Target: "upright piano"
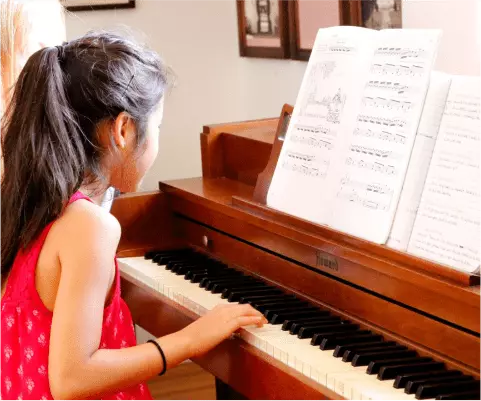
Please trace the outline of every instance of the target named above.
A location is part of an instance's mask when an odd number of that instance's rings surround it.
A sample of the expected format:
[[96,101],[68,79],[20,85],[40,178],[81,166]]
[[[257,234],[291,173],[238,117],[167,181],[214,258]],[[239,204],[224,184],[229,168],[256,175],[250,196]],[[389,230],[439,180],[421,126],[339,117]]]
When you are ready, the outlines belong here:
[[479,399],[480,341],[480,296],[479,277],[403,253],[274,210],[266,206],[266,196],[292,110],[287,104],[278,118],[205,126],[200,136],[203,177],[161,182],[157,192],[125,194],[115,200],[112,211],[122,225],[122,234],[118,254],[122,275],[122,290],[136,323],[157,337],[178,331],[218,304],[249,303],[264,313],[270,323],[262,328],[246,327],[210,352],[193,361],[216,377],[218,398],[255,399]]

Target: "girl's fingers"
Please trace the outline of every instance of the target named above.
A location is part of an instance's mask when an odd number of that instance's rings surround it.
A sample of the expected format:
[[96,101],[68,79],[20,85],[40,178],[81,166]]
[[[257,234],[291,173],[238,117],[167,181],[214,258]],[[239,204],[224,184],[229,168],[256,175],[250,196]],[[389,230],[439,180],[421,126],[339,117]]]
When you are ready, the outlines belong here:
[[232,331],[235,331],[241,327],[245,326],[254,325],[261,326],[266,323],[266,319],[264,317],[260,316],[240,316],[233,320],[232,325]]
[[235,306],[238,308],[237,311],[236,315],[241,316],[239,315],[248,316],[262,316],[262,314],[251,306],[252,305],[246,304],[242,304],[244,305]]

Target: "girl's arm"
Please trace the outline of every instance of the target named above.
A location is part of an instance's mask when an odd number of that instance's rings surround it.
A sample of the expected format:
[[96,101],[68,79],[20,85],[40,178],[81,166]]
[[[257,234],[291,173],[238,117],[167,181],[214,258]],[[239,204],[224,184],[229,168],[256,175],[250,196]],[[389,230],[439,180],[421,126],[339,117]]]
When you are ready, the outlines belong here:
[[[153,377],[163,369],[162,359],[154,344],[145,344],[117,350],[98,349],[100,343],[104,306],[114,270],[113,262],[120,235],[120,227],[115,218],[93,205],[78,202],[72,205],[59,223],[57,233],[61,239],[59,257],[62,271],[54,308],[49,357],[49,379],[52,395],[59,399],[84,398],[122,389]],[[241,326],[266,322],[261,314],[248,305],[217,308],[179,332],[157,339],[166,356],[168,369],[185,360],[204,353],[228,337]]]

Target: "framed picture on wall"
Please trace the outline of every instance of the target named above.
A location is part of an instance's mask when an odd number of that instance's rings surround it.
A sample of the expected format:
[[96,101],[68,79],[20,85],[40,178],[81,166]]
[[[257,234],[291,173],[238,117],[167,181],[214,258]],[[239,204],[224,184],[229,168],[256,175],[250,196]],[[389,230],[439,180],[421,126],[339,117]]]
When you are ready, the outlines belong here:
[[237,0],[238,27],[240,55],[246,57],[285,58],[289,58],[289,39],[287,11],[289,2],[280,0]]
[[135,8],[135,0],[60,0],[61,4],[69,11],[80,11],[101,10],[110,9],[131,8]]
[[[366,28],[377,29],[398,29],[402,28],[402,0],[354,0],[351,5],[351,25],[362,26]],[[343,0],[348,4],[349,0]]]
[[308,60],[318,31],[321,28],[341,25],[345,24],[342,11],[343,3],[349,3],[341,0],[326,0],[320,1],[304,0],[289,1],[289,11],[290,50],[291,58],[301,60]]

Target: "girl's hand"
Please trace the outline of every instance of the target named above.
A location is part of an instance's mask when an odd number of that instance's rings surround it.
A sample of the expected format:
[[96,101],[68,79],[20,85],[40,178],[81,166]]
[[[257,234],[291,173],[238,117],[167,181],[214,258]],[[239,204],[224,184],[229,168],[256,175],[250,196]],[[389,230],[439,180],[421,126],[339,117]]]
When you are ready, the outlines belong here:
[[196,357],[204,354],[226,339],[243,326],[256,325],[260,327],[267,322],[264,316],[250,305],[219,305],[202,317],[182,330],[187,337],[190,344],[192,357]]

